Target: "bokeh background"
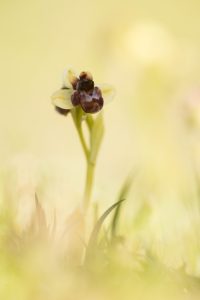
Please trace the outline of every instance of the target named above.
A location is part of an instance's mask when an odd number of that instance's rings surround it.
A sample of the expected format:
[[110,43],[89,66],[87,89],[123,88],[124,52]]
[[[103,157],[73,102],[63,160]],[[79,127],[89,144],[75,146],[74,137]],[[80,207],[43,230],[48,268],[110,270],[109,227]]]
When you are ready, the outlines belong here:
[[[60,0],[10,1],[0,0],[0,38],[1,44],[0,67],[0,97],[1,101],[0,118],[0,138],[1,194],[6,190],[17,209],[18,221],[23,228],[29,221],[29,214],[34,204],[34,193],[37,192],[50,218],[55,208],[61,222],[71,210],[77,206],[81,199],[84,186],[85,164],[77,136],[70,116],[65,118],[57,114],[51,104],[50,97],[53,92],[60,87],[63,70],[69,66],[78,71],[87,70],[92,72],[96,82],[113,84],[117,91],[115,100],[104,108],[106,133],[98,161],[93,200],[99,202],[102,209],[114,202],[124,180],[130,172],[134,172],[134,183],[124,211],[125,220],[124,227],[130,234],[143,243],[150,246],[163,262],[170,266],[180,267],[185,264],[188,273],[200,275],[199,234],[200,217],[199,212],[198,177],[200,168],[199,151],[200,107],[200,25],[199,16],[200,4],[198,0],[184,1],[130,0],[118,1],[92,0],[76,1]],[[144,207],[146,208],[142,221],[135,223],[135,216]]]

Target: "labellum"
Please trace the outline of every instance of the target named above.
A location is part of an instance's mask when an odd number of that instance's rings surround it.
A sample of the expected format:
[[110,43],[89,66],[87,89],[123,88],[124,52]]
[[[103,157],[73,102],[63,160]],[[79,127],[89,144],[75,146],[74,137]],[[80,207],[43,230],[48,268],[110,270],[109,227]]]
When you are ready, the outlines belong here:
[[82,72],[79,77],[79,78],[76,82],[76,83],[72,84],[75,90],[71,98],[72,103],[74,106],[81,105],[82,108],[84,112],[89,113],[95,113],[101,110],[103,106],[104,103],[101,91],[99,88],[94,86],[94,82],[92,77],[90,73]]
[[95,113],[101,110],[103,106],[104,102],[102,96],[101,90],[97,87],[95,87],[91,93],[82,92],[81,95],[80,104],[84,112],[85,111],[87,113]]

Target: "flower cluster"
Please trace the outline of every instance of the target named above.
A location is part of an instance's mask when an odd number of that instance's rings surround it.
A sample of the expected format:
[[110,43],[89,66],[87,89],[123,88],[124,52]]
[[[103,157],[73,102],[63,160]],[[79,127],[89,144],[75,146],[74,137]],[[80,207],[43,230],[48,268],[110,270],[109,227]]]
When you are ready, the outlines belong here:
[[98,112],[102,109],[105,102],[109,102],[113,98],[114,94],[114,89],[110,86],[106,84],[97,86],[94,83],[92,75],[88,72],[81,72],[79,76],[76,76],[72,70],[68,70],[64,75],[63,84],[62,88],[55,92],[52,96],[52,102],[56,109],[60,113],[65,114],[74,107],[81,106],[82,110],[86,113],[94,113]]

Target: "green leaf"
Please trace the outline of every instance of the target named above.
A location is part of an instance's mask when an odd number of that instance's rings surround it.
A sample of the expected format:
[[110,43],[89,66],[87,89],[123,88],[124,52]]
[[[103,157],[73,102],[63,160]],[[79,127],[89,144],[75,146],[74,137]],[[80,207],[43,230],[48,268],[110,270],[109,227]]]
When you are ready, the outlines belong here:
[[95,164],[96,160],[100,147],[103,138],[104,132],[104,128],[103,117],[102,113],[99,113],[99,114],[95,120],[93,121],[93,125],[91,129],[90,136],[90,147],[91,145],[90,155],[89,159],[91,164],[92,163]]
[[90,237],[87,248],[86,253],[86,261],[87,259],[95,247],[97,243],[98,236],[101,228],[104,222],[107,217],[112,211],[115,208],[121,205],[121,203],[126,199],[123,199],[115,203],[106,210],[103,214],[98,220],[90,236]]
[[[133,176],[134,175],[129,175],[126,179],[123,184],[120,192],[118,198],[118,202],[121,199],[126,199],[130,190],[132,184]],[[111,233],[112,237],[116,236],[117,227],[119,219],[120,214],[121,206],[118,206],[115,211],[115,213],[112,220],[111,229]]]
[[90,114],[86,114],[86,120],[85,118],[86,122],[86,123],[90,132],[91,132],[92,129],[94,124],[94,119],[92,115]]

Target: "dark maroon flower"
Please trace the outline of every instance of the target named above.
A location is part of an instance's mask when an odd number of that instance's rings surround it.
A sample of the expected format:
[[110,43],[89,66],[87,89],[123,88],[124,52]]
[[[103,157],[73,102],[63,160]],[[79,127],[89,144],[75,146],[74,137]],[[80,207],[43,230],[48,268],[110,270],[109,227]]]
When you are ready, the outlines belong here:
[[52,95],[52,100],[53,104],[56,108],[57,111],[65,113],[64,110],[68,111],[74,107],[80,105],[84,112],[89,113],[95,113],[101,110],[106,100],[107,103],[112,100],[114,96],[114,89],[110,86],[105,84],[100,87],[95,86],[92,75],[88,72],[81,72],[79,76],[76,76],[72,70],[68,70],[65,75],[64,80],[63,87]]
[[71,101],[74,106],[80,105],[81,95],[79,91],[74,91],[72,95],[71,96]]
[[95,113],[101,110],[103,106],[104,102],[101,91],[98,87],[94,87],[93,91],[91,93],[81,92],[80,104],[83,110],[87,113]]
[[94,88],[94,82],[91,75],[90,74],[86,72],[82,72],[80,75],[78,81],[77,79],[76,90],[80,92],[83,91],[88,92],[92,92]]

